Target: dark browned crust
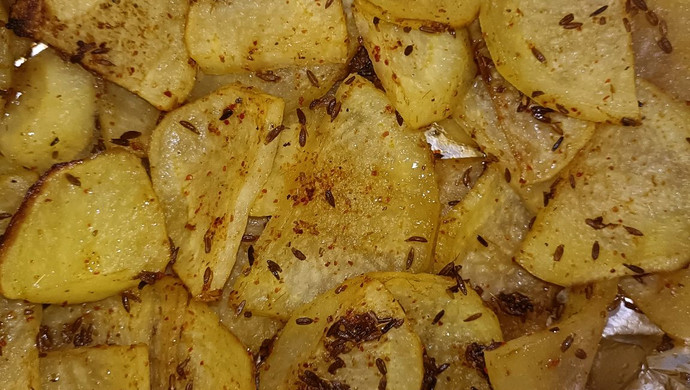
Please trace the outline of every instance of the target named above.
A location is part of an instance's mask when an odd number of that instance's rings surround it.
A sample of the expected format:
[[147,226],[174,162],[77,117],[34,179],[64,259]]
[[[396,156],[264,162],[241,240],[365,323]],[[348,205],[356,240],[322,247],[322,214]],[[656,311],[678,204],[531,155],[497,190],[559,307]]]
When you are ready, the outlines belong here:
[[14,32],[17,36],[38,39],[40,34],[40,27],[44,22],[46,18],[43,0],[19,0],[11,6],[10,16],[6,27]]

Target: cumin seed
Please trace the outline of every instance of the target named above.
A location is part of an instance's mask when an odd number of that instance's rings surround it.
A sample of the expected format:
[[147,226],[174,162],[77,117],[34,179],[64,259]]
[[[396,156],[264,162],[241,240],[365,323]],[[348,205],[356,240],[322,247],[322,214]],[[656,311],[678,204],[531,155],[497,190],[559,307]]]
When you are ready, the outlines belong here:
[[626,231],[630,234],[636,236],[643,236],[643,233],[639,230],[635,228],[628,226],[623,226]]
[[188,121],[184,120],[180,120],[179,123],[180,125],[198,135],[200,134],[199,130],[191,123]]
[[82,184],[79,178],[76,177],[69,173],[65,173],[65,177],[69,183],[75,186],[80,187],[81,187]]
[[268,269],[278,281],[280,278],[279,272],[282,272],[282,269],[278,264],[271,260],[267,260]]
[[415,255],[415,251],[414,248],[410,248],[406,260],[406,270],[408,270],[412,267]]
[[485,247],[488,247],[488,243],[481,235],[477,235],[476,237],[480,244]]
[[533,55],[538,61],[542,63],[546,62],[546,58],[545,57],[536,47],[532,47],[531,50],[531,51]]
[[327,189],[324,194],[327,202],[330,206],[335,208],[336,206],[335,198],[334,197],[330,189]]
[[564,339],[560,347],[560,349],[562,352],[566,352],[570,347],[572,344],[574,340],[575,334],[571,333]]
[[599,256],[600,248],[598,241],[595,241],[592,246],[591,252],[591,256],[593,260],[597,260]]
[[593,17],[598,15],[602,13],[606,10],[607,10],[608,6],[609,5],[604,5],[593,12],[588,16]]
[[425,243],[429,241],[425,238],[420,236],[411,236],[404,241],[409,242],[418,242]]
[[646,271],[642,268],[636,265],[624,263],[622,265],[637,274],[644,274],[645,272]]
[[474,321],[482,317],[482,313],[480,312],[478,312],[464,319],[463,322],[469,322]]
[[441,320],[445,313],[445,310],[442,310],[436,314],[432,321],[432,324],[436,324],[437,323]]
[[564,244],[559,244],[561,245],[558,245],[553,255],[553,260],[556,261],[560,261],[563,255],[564,251]]
[[308,78],[310,82],[313,86],[318,88],[320,86],[319,83],[318,79],[315,75],[311,70],[307,69],[306,72]]
[[303,261],[306,260],[306,255],[304,255],[304,253],[297,249],[293,247],[291,250],[292,254],[299,260]]

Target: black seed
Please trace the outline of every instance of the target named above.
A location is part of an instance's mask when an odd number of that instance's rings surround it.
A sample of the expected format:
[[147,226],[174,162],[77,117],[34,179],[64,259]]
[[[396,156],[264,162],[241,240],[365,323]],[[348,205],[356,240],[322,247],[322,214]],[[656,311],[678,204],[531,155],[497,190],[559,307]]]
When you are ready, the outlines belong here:
[[199,135],[200,133],[196,127],[191,123],[187,121],[183,120],[182,120],[178,123],[182,126],[196,134]]
[[210,267],[206,267],[203,277],[203,280],[202,291],[208,291],[210,288],[213,278],[213,272]]
[[595,241],[592,246],[591,252],[591,256],[593,260],[597,260],[599,256],[600,246],[598,242],[599,241]]
[[129,140],[117,138],[114,138],[110,140],[110,142],[116,145],[126,147],[130,146],[130,144]]
[[534,306],[531,301],[531,298],[516,291],[509,294],[501,292],[498,296],[498,304],[500,309],[507,314],[518,317],[525,317],[528,312],[534,312]]
[[291,248],[292,253],[297,259],[302,261],[305,260],[306,260],[306,255],[304,255],[304,253],[297,249],[293,247],[294,248]]
[[593,17],[598,15],[604,12],[608,7],[608,5],[604,5],[593,12],[588,16]]
[[415,255],[415,253],[414,248],[410,248],[406,260],[406,269],[408,270],[412,267]]
[[335,208],[336,206],[335,198],[334,197],[330,189],[327,189],[324,194],[327,202],[330,206]]
[[429,241],[425,238],[420,236],[412,236],[405,240],[407,242],[418,242],[425,243]]
[[254,247],[251,245],[250,245],[247,252],[249,265],[252,266],[254,262],[255,258],[254,251]]
[[80,187],[81,185],[81,181],[76,177],[68,173],[65,173],[65,177],[70,184]]
[[397,110],[395,110],[395,112],[396,120],[399,126],[402,126],[404,122],[403,118]]
[[267,133],[265,141],[265,144],[269,144],[271,142],[284,130],[284,125],[280,125],[272,129]]
[[279,272],[282,272],[282,269],[278,264],[271,260],[267,260],[268,269],[278,281],[280,278]]
[[659,47],[661,48],[664,53],[670,54],[673,50],[672,44],[671,43],[668,39],[668,38],[664,36],[657,42]]
[[481,311],[470,316],[463,320],[463,322],[470,322],[479,319],[482,315]]
[[297,113],[298,120],[301,125],[306,125],[306,117],[303,111],[299,108],[296,109],[296,115]]
[[566,15],[557,23],[562,26],[567,25],[565,24],[571,23],[574,19],[574,14],[570,13]]
[[642,268],[636,265],[623,263],[623,267],[624,266],[629,269],[635,273],[640,274],[644,274],[645,272],[646,271]]
[[432,321],[432,324],[436,324],[437,323],[441,320],[445,313],[445,310],[442,310],[436,314]]
[[511,173],[509,169],[507,168],[505,168],[504,175],[505,181],[508,183],[512,182],[511,181]]
[[372,21],[374,25],[378,25],[380,21],[380,18],[376,17],[374,17]]
[[307,69],[306,72],[308,78],[310,82],[313,86],[318,88],[319,87],[319,83],[318,79],[311,70]]
[[603,217],[600,216],[593,219],[589,218],[585,219],[585,223],[592,228],[596,230],[600,230],[610,225],[608,224],[604,224],[603,221]]
[[302,126],[300,130],[298,139],[300,147],[305,147],[307,139],[308,132],[305,126]]
[[404,54],[405,56],[409,56],[413,51],[413,45],[407,45],[404,50]]
[[229,119],[234,113],[235,112],[231,109],[228,108],[224,109],[220,118],[218,119],[222,121]]
[[572,344],[574,340],[574,337],[575,335],[571,333],[564,339],[560,347],[560,349],[562,352],[566,352],[570,347]]
[[331,114],[330,113],[331,118],[331,122],[335,120],[340,112],[341,108],[341,104],[342,103],[338,102],[334,104]]
[[120,137],[120,139],[125,140],[129,140],[139,138],[142,134],[141,132],[137,131],[125,131]]
[[349,85],[353,82],[354,82],[355,78],[356,78],[355,76],[351,76],[351,77],[344,81],[344,84]]
[[578,359],[582,359],[583,360],[587,358],[587,354],[583,349],[577,348],[579,349],[575,350],[575,355]]
[[477,237],[476,237],[480,244],[485,247],[488,247],[488,243],[481,235],[477,235]]
[[387,373],[387,368],[385,363],[381,358],[377,358],[375,361],[377,367],[379,371],[382,375],[386,375]]
[[553,260],[556,261],[560,261],[562,257],[564,250],[564,246],[565,245],[562,244],[558,245],[553,255]]
[[536,47],[532,47],[531,50],[531,51],[533,55],[538,61],[542,63],[546,62],[546,58],[544,56]]
[[560,146],[564,139],[563,135],[562,137],[561,135],[557,140],[552,147],[552,151],[556,151]]
[[56,137],[51,141],[50,146],[52,146],[56,145],[60,141],[58,137]]
[[297,325],[308,325],[313,323],[315,321],[311,318],[305,317],[299,317],[301,318],[297,318],[295,321]]
[[539,96],[544,95],[544,92],[539,90],[535,91],[534,90],[531,94],[531,97],[534,98],[538,97]]
[[643,236],[643,233],[639,230],[635,228],[628,226],[623,226],[626,231],[630,234],[636,236]]

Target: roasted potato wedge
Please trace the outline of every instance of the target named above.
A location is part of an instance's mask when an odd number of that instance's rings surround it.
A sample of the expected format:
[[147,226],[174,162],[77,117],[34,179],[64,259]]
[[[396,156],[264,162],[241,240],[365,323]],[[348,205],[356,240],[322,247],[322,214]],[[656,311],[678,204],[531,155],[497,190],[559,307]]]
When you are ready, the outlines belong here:
[[162,271],[171,257],[163,212],[144,168],[138,158],[124,151],[102,154],[90,159],[58,165],[45,174],[30,190],[20,209],[13,217],[0,246],[0,290],[5,297],[43,303],[76,303],[101,299],[137,285],[136,276],[144,271]]
[[39,362],[39,352],[36,343],[42,316],[42,306],[18,301],[8,300],[0,296],[0,373],[3,389],[12,390],[23,390],[38,389],[40,385]]
[[457,101],[468,89],[476,71],[466,29],[459,30],[453,35],[443,32],[433,33],[415,30],[408,31],[402,27],[379,19],[368,0],[356,0],[353,5],[354,14],[364,45],[371,56],[375,70],[388,96],[403,119],[413,128],[418,128],[450,116],[452,109],[457,105]]
[[195,65],[189,58],[183,39],[185,23],[189,7],[189,0],[171,2],[164,0],[141,2],[130,0],[112,1],[100,0],[73,2],[69,0],[19,0],[12,6],[8,27],[18,35],[42,41],[69,55],[72,62],[78,62],[109,80],[122,86],[139,95],[161,110],[169,110],[184,102],[194,83]]
[[330,1],[328,8],[321,2],[306,0],[296,0],[288,2],[280,0],[265,0],[261,3],[224,0],[198,0],[191,3],[186,29],[185,40],[190,54],[206,74],[221,74],[246,70],[257,71],[277,69],[295,65],[302,66],[326,63],[344,63],[347,57],[348,39],[347,28],[340,0]]
[[329,290],[309,303],[295,310],[276,340],[271,354],[266,362],[260,369],[260,389],[280,390],[304,387],[337,388],[371,389],[382,388],[419,390],[424,374],[422,345],[411,324],[406,319],[404,311],[390,292],[378,281],[363,277],[345,282],[334,290]]
[[51,50],[46,50],[27,61],[16,71],[14,88],[17,92],[6,108],[6,114],[0,120],[0,150],[4,156],[17,164],[43,172],[56,163],[70,161],[74,159],[86,157],[95,139],[96,95],[96,80],[91,74],[77,65],[64,61]]
[[622,276],[679,269],[690,262],[690,219],[690,198],[681,195],[690,184],[690,144],[686,141],[690,134],[690,111],[687,106],[672,99],[648,83],[642,81],[638,89],[644,118],[639,126],[629,127],[606,125],[599,127],[592,140],[561,176],[563,178],[554,189],[554,195],[548,206],[540,212],[517,257],[518,262],[541,279],[561,285],[569,285]]
[[150,389],[149,361],[148,348],[144,345],[135,345],[131,346],[104,346],[49,352],[40,359],[41,379],[41,389],[47,390],[60,389],[70,390],[75,389],[132,390],[145,390]]
[[258,92],[252,88],[231,85],[176,110],[165,117],[153,132],[149,155],[154,188],[162,200],[166,215],[168,232],[179,251],[173,268],[195,297],[207,300],[218,298],[220,290],[230,275],[251,205],[267,178],[276,152],[277,142],[270,142],[279,134],[284,105],[281,99]]
[[293,168],[298,180],[291,182],[285,197],[290,199],[270,222],[256,244],[255,260],[248,275],[243,275],[236,284],[237,303],[245,300],[247,309],[260,314],[286,319],[294,309],[349,277],[376,270],[423,271],[431,266],[431,252],[439,209],[437,189],[433,173],[433,161],[420,133],[410,131],[407,126],[398,124],[393,108],[383,93],[361,77],[356,77],[349,83],[343,83],[338,90],[332,116],[324,118],[320,125],[322,134],[315,152],[302,158],[303,162]]
[[[616,0],[601,1],[593,0],[573,2],[566,0],[551,1],[529,0],[500,0],[483,3],[480,14],[480,22],[492,58],[503,77],[525,95],[532,98],[540,105],[574,117],[592,121],[617,123],[633,121],[639,118],[635,88],[635,75],[630,33],[626,30],[623,20],[626,16],[623,2]],[[594,13],[603,6],[608,6],[602,13]]]

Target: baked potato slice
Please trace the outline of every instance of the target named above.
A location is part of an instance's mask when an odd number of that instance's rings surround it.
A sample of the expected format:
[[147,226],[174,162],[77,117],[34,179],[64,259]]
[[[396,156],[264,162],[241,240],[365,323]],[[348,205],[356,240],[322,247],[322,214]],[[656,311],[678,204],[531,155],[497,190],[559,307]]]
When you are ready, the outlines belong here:
[[6,107],[6,113],[0,120],[0,152],[9,159],[17,164],[43,172],[49,169],[53,164],[69,161],[87,156],[95,139],[96,99],[96,79],[88,72],[77,65],[65,61],[51,50],[45,50],[36,56],[29,59],[15,72],[13,88],[16,92]]
[[408,30],[401,26],[379,19],[368,0],[356,0],[353,5],[353,13],[364,44],[371,57],[374,69],[389,98],[402,118],[413,128],[418,128],[449,117],[458,100],[469,89],[470,83],[476,72],[469,41],[466,29],[459,30],[453,35],[443,32],[427,32],[416,30]]
[[191,3],[185,34],[185,40],[189,53],[205,73],[220,74],[246,70],[253,71],[271,70],[292,66],[302,66],[326,63],[343,63],[347,60],[348,37],[347,28],[340,0],[331,0],[326,8],[324,2],[308,0],[296,0],[287,2],[280,0],[265,0],[260,3],[225,0],[198,0]]
[[494,350],[484,350],[484,357],[489,378],[494,389],[499,390],[509,389],[513,390],[528,389],[553,389],[562,388],[566,383],[568,388],[581,389],[585,387],[607,318],[607,307],[614,298],[617,290],[615,281],[605,281],[597,284],[572,288],[568,292],[568,300],[562,319],[550,328],[512,340]]
[[36,342],[42,315],[42,306],[20,301],[8,300],[0,296],[0,375],[2,379],[2,388],[9,390],[27,390],[40,388],[39,359],[39,352]]
[[231,271],[252,203],[269,175],[271,163],[275,157],[277,142],[273,140],[280,132],[284,105],[282,100],[239,85],[230,85],[170,113],[163,119],[154,131],[151,139],[149,155],[153,185],[163,204],[169,234],[179,251],[173,268],[195,297],[206,300],[216,299]]
[[383,388],[419,390],[424,374],[422,345],[400,304],[380,282],[365,276],[346,281],[334,290],[329,290],[295,311],[280,333],[266,362],[259,370],[260,388],[275,390],[313,387],[367,389]]
[[183,36],[189,5],[188,0],[170,2],[165,0],[141,2],[133,0],[123,0],[116,2],[100,0],[74,2],[70,0],[18,0],[12,6],[8,25],[17,35],[42,41],[69,55],[72,62],[79,62],[85,67],[137,94],[161,110],[169,110],[184,102],[194,83],[195,75],[195,64],[189,57],[183,41]]
[[10,222],[11,218],[18,209],[27,191],[31,185],[35,183],[39,176],[36,172],[24,168],[13,163],[4,157],[0,156],[0,236],[4,233],[6,228]]
[[641,81],[638,89],[643,119],[640,126],[628,127],[613,125],[600,126],[588,146],[581,151],[567,170],[560,175],[562,179],[554,188],[553,198],[545,209],[538,214],[532,229],[523,242],[517,261],[539,278],[559,285],[572,285],[621,276],[675,270],[689,263],[690,243],[690,198],[681,195],[690,184],[690,143],[686,142],[690,134],[690,109],[661,92],[647,82]]
[[430,29],[444,27],[458,28],[466,25],[473,21],[477,16],[479,12],[481,1],[477,0],[463,0],[459,1],[445,0],[426,0],[416,1],[394,0],[367,0],[380,9],[376,16],[395,24],[417,28],[426,29]]
[[384,94],[363,78],[356,76],[348,83],[343,83],[338,90],[332,116],[324,118],[320,124],[319,144],[314,152],[302,158],[301,163],[293,168],[297,180],[291,182],[283,196],[289,199],[270,221],[255,246],[255,260],[249,272],[238,279],[236,303],[246,300],[246,308],[255,313],[286,319],[294,309],[349,277],[371,271],[386,270],[418,272],[426,270],[432,265],[431,251],[436,231],[436,219],[439,213],[438,194],[433,172],[433,161],[422,134],[398,123],[393,108]]
[[150,390],[150,381],[148,348],[144,345],[134,345],[130,346],[101,346],[49,352],[40,358],[41,380],[41,390],[58,390],[85,389],[96,388],[106,390]]
[[137,285],[137,276],[143,271],[162,271],[170,259],[170,249],[163,212],[144,168],[138,158],[125,151],[102,154],[87,160],[80,160],[56,166],[32,186],[19,210],[13,217],[0,246],[0,290],[5,297],[41,303],[75,303],[98,300]]
[[[592,121],[617,123],[634,121],[640,118],[635,89],[634,59],[631,47],[631,37],[624,24],[625,13],[624,2],[616,0],[601,1],[589,0],[574,2],[563,0],[545,2],[538,0],[501,0],[483,3],[480,14],[480,22],[489,50],[498,70],[504,78],[524,94],[532,98],[540,105],[573,117]],[[604,11],[596,13],[605,5]]]

